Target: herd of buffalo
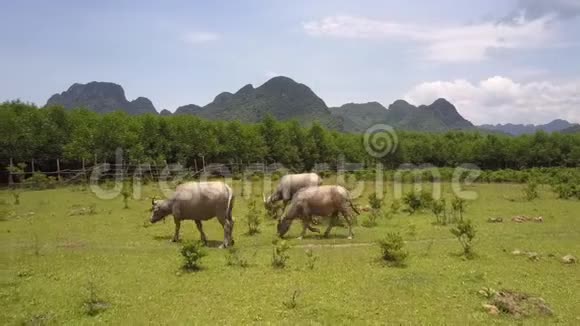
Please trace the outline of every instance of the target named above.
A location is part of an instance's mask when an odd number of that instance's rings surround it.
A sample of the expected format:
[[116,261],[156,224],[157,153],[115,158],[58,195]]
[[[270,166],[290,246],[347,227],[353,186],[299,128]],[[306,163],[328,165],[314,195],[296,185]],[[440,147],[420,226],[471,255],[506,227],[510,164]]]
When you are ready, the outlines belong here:
[[[324,234],[327,237],[340,213],[345,219],[348,227],[349,239],[353,238],[351,208],[355,213],[359,213],[353,204],[348,191],[343,187],[336,185],[322,185],[322,180],[316,173],[306,173],[302,174],[291,174],[283,176],[276,189],[270,196],[264,199],[264,203],[267,209],[271,209],[276,202],[282,201],[284,213],[278,222],[277,229],[278,235],[282,237],[286,234],[293,220],[300,219],[303,225],[303,229],[300,238],[304,236],[307,229],[319,233],[318,229],[311,226],[313,216],[332,218]],[[170,214],[174,216],[175,230],[173,241],[179,241],[180,224],[182,220],[193,220],[199,230],[202,242],[207,243],[207,239],[203,229],[202,222],[216,217],[223,227],[224,231],[224,241],[220,248],[228,247],[234,244],[233,235],[234,220],[232,214],[234,203],[234,195],[231,187],[222,182],[188,182],[178,186],[174,194],[166,200],[152,200],[151,223],[158,222]],[[288,203],[290,207],[286,210]]]

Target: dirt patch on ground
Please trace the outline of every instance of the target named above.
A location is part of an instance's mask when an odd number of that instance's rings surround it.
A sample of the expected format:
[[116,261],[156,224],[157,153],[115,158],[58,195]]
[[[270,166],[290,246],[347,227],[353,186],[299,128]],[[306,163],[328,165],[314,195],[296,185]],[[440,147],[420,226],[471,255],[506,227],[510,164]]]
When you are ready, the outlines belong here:
[[533,316],[553,316],[553,311],[547,304],[543,298],[534,296],[524,293],[511,290],[502,290],[492,295],[488,303],[484,306],[490,314],[494,314],[495,311],[512,316],[516,318],[530,317]]
[[86,246],[85,243],[78,241],[67,241],[59,243],[55,246],[58,248],[71,249],[78,249],[83,248]]

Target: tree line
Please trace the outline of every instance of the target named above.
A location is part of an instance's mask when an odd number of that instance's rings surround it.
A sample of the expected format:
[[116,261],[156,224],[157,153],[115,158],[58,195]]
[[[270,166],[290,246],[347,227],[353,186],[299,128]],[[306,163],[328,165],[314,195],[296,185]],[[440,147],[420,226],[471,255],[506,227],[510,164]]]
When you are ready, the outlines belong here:
[[317,163],[328,163],[332,168],[341,156],[345,162],[363,163],[372,167],[378,160],[388,168],[395,168],[404,163],[422,164],[427,163],[440,167],[453,167],[465,163],[475,164],[484,169],[520,169],[536,167],[576,167],[580,165],[580,134],[566,134],[538,132],[532,135],[512,136],[464,131],[455,131],[443,133],[430,133],[397,131],[398,144],[393,152],[381,158],[375,158],[365,150],[363,135],[343,133],[326,129],[315,122],[309,127],[303,127],[296,121],[281,122],[269,117],[256,124],[245,124],[235,121],[209,121],[190,115],[165,116],[153,115],[130,116],[122,112],[101,115],[85,109],[66,110],[61,107],[38,108],[33,105],[20,102],[5,102],[0,105],[0,163],[5,170],[11,158],[15,163],[36,160],[40,169],[50,161],[58,158],[70,167],[79,167],[82,161],[114,162],[116,148],[123,149],[124,160],[133,163],[149,163],[159,165],[178,162],[186,166],[192,166],[203,157],[206,162],[247,164],[257,162],[272,163],[276,162],[297,171],[311,170]]

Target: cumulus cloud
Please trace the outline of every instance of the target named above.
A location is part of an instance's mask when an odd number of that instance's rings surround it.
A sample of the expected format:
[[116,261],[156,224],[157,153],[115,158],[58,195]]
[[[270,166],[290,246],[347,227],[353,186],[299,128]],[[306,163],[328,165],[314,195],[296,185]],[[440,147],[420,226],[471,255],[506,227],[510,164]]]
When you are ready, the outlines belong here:
[[491,123],[545,123],[557,118],[562,118],[574,122],[580,122],[580,80],[565,82],[538,81],[523,83],[519,83],[509,78],[500,76],[496,76],[483,80],[475,84],[465,80],[425,82],[415,86],[405,95],[405,99],[414,104],[428,104],[441,97],[446,98],[454,104],[462,115],[476,124]]
[[197,44],[210,42],[218,40],[220,37],[218,34],[209,32],[189,32],[183,35],[183,41],[190,44]]
[[490,54],[490,50],[497,49],[507,49],[536,48],[548,46],[557,38],[553,27],[549,26],[553,18],[551,14],[530,20],[522,16],[509,22],[486,22],[469,25],[443,26],[427,26],[350,16],[332,16],[317,20],[303,23],[303,29],[310,36],[321,37],[406,41],[412,41],[422,46],[425,58],[433,61],[446,62],[475,62],[485,60]]

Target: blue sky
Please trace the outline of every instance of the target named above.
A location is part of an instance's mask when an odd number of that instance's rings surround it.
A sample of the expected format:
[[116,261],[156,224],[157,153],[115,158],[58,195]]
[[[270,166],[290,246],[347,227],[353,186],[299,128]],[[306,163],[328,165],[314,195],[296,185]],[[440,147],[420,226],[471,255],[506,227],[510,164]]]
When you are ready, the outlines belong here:
[[309,86],[330,106],[353,102],[379,101],[385,106],[402,97],[415,104],[428,104],[439,96],[449,98],[466,117],[476,123],[504,122],[539,123],[560,117],[580,123],[580,19],[580,0],[574,0],[370,1],[97,1],[23,1],[0,2],[0,100],[19,99],[44,105],[50,95],[63,91],[75,82],[108,81],[122,84],[129,99],[145,96],[151,99],[158,110],[175,108],[190,103],[205,105],[222,91],[235,91],[248,83],[258,86],[275,75],[284,75]]

